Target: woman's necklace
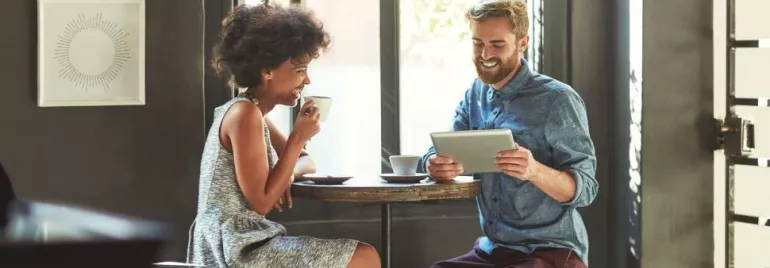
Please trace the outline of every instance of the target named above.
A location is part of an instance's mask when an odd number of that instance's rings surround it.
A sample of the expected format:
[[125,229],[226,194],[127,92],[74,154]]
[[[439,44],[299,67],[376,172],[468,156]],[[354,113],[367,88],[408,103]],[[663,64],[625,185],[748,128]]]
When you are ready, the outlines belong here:
[[257,104],[258,104],[258,101],[256,97],[250,93],[246,91],[239,93],[238,97],[243,97],[249,99],[252,103]]

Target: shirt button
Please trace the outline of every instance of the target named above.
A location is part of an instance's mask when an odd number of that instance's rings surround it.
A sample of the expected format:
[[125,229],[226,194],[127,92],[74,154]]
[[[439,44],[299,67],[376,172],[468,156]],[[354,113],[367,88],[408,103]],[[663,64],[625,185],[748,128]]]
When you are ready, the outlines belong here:
[[499,201],[498,200],[498,198],[496,197],[492,197],[492,201],[495,202]]

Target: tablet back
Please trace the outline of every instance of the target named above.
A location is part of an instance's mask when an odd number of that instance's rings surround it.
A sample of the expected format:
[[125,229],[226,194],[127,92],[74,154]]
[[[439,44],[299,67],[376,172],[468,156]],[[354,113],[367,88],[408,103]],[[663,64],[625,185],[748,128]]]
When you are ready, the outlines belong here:
[[498,152],[517,148],[510,129],[491,129],[489,130],[476,130],[441,132],[430,133],[434,147],[438,155],[449,157],[462,164],[466,174],[493,172],[501,172],[495,166],[494,159]]

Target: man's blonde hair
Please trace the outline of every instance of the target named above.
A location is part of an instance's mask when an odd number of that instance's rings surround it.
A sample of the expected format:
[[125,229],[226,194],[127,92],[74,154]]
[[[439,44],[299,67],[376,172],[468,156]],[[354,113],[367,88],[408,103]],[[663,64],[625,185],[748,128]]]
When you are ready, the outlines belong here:
[[513,34],[515,34],[517,39],[520,39],[528,35],[529,25],[529,21],[526,3],[522,0],[483,0],[471,7],[466,13],[466,19],[481,22],[491,18],[507,18],[511,25]]

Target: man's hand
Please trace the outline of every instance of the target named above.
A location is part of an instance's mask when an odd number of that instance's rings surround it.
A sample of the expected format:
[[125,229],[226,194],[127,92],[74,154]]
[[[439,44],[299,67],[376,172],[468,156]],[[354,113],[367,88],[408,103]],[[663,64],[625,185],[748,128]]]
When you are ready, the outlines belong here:
[[535,160],[530,150],[517,145],[517,149],[507,150],[499,152],[494,161],[497,168],[498,168],[507,175],[528,181],[536,179],[539,173],[540,168],[542,164]]
[[439,183],[448,182],[459,175],[463,173],[463,169],[461,165],[450,158],[436,155],[434,154],[429,157],[426,164],[426,168],[429,172],[429,176],[435,181]]

